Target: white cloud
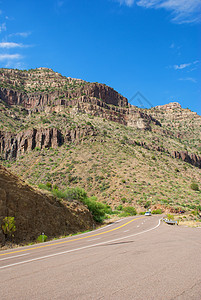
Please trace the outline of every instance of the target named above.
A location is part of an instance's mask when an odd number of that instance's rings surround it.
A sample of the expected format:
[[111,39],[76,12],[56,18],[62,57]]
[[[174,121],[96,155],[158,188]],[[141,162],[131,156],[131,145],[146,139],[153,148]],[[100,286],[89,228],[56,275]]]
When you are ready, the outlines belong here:
[[176,22],[177,23],[190,23],[197,22],[201,21],[201,0],[134,0],[117,0],[120,4],[124,4],[128,6],[132,6],[135,1],[137,5],[146,8],[161,9],[165,9],[171,12],[172,12],[172,21]]
[[6,31],[6,23],[4,23],[0,25],[0,33],[4,31]]
[[199,60],[197,60],[191,63],[186,63],[178,65],[174,65],[173,68],[176,70],[180,70],[193,66],[193,69],[189,70],[192,71],[196,69],[197,69],[197,65],[199,64]]
[[23,57],[19,54],[0,54],[0,61],[10,60],[8,61],[13,60],[18,60],[22,58]]
[[28,46],[22,44],[11,42],[1,42],[0,44],[0,48],[10,49],[13,48],[23,48]]
[[191,77],[186,77],[188,78],[181,78],[178,80],[183,81],[190,81],[194,83],[197,83],[197,80],[196,79]]
[[176,70],[181,70],[186,68],[192,65],[192,63],[187,63],[185,64],[175,65],[172,67]]
[[118,0],[118,1],[121,5],[124,4],[130,7],[134,4],[134,0]]
[[165,1],[160,1],[159,6],[160,8],[164,8],[173,12],[173,18],[172,20],[179,23],[190,23],[199,21],[199,19],[201,15],[201,1],[199,0],[167,0]]
[[19,61],[8,61],[4,67],[7,68],[22,69],[26,69],[27,67],[23,62]]
[[8,35],[9,37],[18,36],[25,38],[29,36],[30,34],[31,36],[31,32],[29,31],[27,32],[21,32],[13,33]]

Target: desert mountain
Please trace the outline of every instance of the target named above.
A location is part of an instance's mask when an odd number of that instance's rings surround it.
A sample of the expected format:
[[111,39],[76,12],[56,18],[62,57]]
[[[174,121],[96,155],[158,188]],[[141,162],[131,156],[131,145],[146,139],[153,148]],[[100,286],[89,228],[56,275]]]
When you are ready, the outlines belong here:
[[173,103],[148,109],[142,109],[129,104],[127,99],[111,88],[103,84],[91,83],[81,80],[63,76],[49,69],[40,68],[35,70],[24,71],[8,69],[0,69],[0,145],[1,163],[23,178],[34,184],[50,182],[64,189],[68,186],[77,186],[82,187],[91,195],[96,195],[99,201],[107,202],[114,207],[120,205],[134,205],[139,211],[149,207],[160,207],[176,211],[182,209],[191,210],[200,207],[201,193],[191,189],[191,183],[200,183],[201,153],[201,117],[188,109],[184,109],[177,103]]

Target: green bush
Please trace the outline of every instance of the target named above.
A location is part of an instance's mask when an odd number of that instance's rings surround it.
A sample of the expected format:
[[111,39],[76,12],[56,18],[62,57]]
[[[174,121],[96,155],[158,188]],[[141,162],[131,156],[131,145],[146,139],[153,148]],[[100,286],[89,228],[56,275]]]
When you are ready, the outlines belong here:
[[120,211],[123,209],[123,205],[120,204],[116,209]]
[[57,198],[64,199],[70,201],[76,200],[84,202],[83,201],[86,197],[87,199],[87,193],[82,189],[77,187],[75,188],[69,188],[64,191],[62,191],[58,190],[58,186],[57,188],[52,190],[52,192]]
[[39,235],[37,239],[37,242],[41,242],[40,243],[48,241],[47,240],[47,236],[42,234],[43,235]]
[[147,201],[144,205],[144,208],[149,208],[151,204],[151,201]]
[[127,200],[124,196],[121,200],[122,203],[126,203],[127,201]]
[[53,186],[53,190],[58,190],[58,186],[56,184]]
[[52,184],[49,182],[46,183],[47,188],[52,189]]
[[198,210],[195,210],[191,212],[194,216],[197,216],[198,214]]
[[192,183],[190,187],[191,187],[191,189],[195,191],[199,191],[199,187],[198,184],[194,183]]
[[119,214],[119,217],[126,217],[130,216],[130,214],[126,212],[121,212],[123,213]]
[[129,216],[132,216],[137,214],[137,212],[135,208],[136,207],[128,206],[123,208],[123,212],[127,213]]
[[140,212],[139,214],[141,215],[145,215],[145,212]]
[[[92,215],[95,221],[101,223],[106,216],[106,214],[111,214],[113,213],[110,206],[97,201],[96,197],[94,197],[88,198],[87,194],[84,189],[78,188],[80,187],[73,188],[69,188],[64,191],[59,191],[57,186],[56,189],[53,188],[52,192],[54,196],[60,199],[64,199],[68,201],[78,200],[88,207],[88,208]],[[40,185],[40,187],[43,186],[43,187],[46,185]]]
[[152,213],[153,214],[162,214],[163,213],[162,209],[155,209],[157,210],[153,210]]
[[40,184],[42,183],[38,184],[38,187],[41,189],[51,191],[51,188],[48,188],[46,184]]
[[167,219],[170,220],[174,220],[174,216],[171,214],[167,214]]
[[82,202],[87,206],[89,210],[92,214],[93,217],[96,222],[102,223],[103,219],[105,218],[107,213],[108,213],[108,209],[107,205],[97,201],[95,197],[90,197],[92,198],[85,198]]
[[2,229],[2,230],[6,238],[9,236],[13,237],[14,235],[15,230],[16,232],[15,219],[14,217],[7,216],[9,217],[5,217],[3,220],[2,227],[1,225]]

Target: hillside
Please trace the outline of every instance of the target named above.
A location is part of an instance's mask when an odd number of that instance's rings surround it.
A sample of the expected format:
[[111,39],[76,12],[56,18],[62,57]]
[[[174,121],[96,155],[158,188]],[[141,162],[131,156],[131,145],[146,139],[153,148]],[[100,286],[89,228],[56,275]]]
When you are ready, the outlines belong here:
[[169,211],[192,210],[201,206],[201,192],[192,190],[191,183],[200,183],[201,167],[201,117],[187,109],[183,109],[178,103],[174,103],[150,109],[143,109],[130,105],[127,99],[111,88],[105,85],[97,83],[90,83],[80,80],[65,77],[48,69],[41,68],[33,70],[25,71],[0,69],[0,143],[1,163],[8,168],[33,185],[49,182],[58,185],[61,190],[69,186],[76,186],[83,187],[89,195],[96,195],[99,201],[106,202],[114,207],[121,205],[134,205],[138,211],[144,210],[148,207],[155,208],[161,207]]
[[[90,229],[93,227],[93,220],[91,215],[84,205],[76,201],[71,202],[61,201],[58,200],[48,193],[45,193],[35,189],[24,182],[0,165],[0,224],[2,224],[4,217],[11,216],[15,218],[16,226],[16,231],[13,240],[17,244],[26,242],[35,241],[40,234],[45,233],[49,238],[52,237],[73,233]],[[5,237],[0,226],[0,245],[5,243]]]

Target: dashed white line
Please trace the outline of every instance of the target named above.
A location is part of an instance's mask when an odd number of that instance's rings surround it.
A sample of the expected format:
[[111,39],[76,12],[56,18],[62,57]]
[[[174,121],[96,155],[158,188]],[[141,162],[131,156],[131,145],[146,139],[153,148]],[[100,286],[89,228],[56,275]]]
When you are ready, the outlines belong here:
[[129,231],[130,230],[126,230],[125,232],[124,230],[124,233]]
[[40,257],[33,259],[28,260],[16,263],[7,265],[0,267],[0,269],[3,269],[18,265],[24,264],[40,260],[56,256],[73,252],[86,249],[89,248],[106,244],[113,242],[115,242],[124,239],[132,237],[149,232],[150,231],[157,229],[160,225],[161,220],[159,220],[158,224],[154,227],[150,229],[146,230],[145,230],[142,232],[137,233],[127,236],[111,240],[108,241],[95,244],[82,247],[70,250],[69,250],[62,252],[53,254]]
[[28,253],[19,255],[15,256],[12,256],[1,259],[0,260],[1,261],[10,259],[19,257],[24,256],[30,254]]

